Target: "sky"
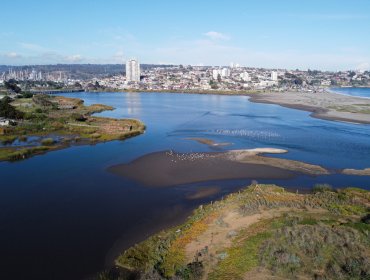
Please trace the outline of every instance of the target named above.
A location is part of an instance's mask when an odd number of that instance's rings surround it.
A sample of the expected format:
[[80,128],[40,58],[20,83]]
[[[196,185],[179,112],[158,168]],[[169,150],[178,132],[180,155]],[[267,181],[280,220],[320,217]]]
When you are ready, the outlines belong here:
[[232,62],[249,67],[332,70],[370,70],[370,0],[263,0],[175,0],[99,0],[4,0],[0,6],[0,64],[18,65],[69,63],[124,63],[126,59],[135,58],[142,63],[155,64],[228,65]]

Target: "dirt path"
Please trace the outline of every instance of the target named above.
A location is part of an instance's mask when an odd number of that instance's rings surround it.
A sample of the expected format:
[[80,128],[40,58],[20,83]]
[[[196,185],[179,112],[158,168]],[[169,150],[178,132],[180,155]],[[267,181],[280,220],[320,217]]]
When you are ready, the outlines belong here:
[[[208,225],[208,229],[194,240],[187,245],[185,249],[187,262],[193,262],[198,256],[198,260],[202,260],[204,267],[204,271],[205,271],[203,279],[207,279],[207,275],[218,262],[220,258],[220,255],[224,250],[232,245],[233,238],[237,235],[240,230],[247,228],[260,221],[265,219],[269,219],[279,217],[285,213],[302,211],[302,209],[284,207],[277,209],[263,210],[255,214],[244,216],[242,215],[235,209],[229,207],[223,209],[217,217]],[[322,213],[327,211],[320,209],[312,209],[309,213]],[[279,278],[270,278],[274,280]]]

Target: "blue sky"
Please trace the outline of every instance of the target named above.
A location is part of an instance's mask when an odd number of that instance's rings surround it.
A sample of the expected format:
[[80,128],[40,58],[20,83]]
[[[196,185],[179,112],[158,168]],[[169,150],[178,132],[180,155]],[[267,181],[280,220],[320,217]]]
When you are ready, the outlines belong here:
[[245,66],[274,68],[338,70],[353,69],[370,70],[370,0],[347,1],[337,0],[284,0],[266,1],[228,0],[223,1],[177,0],[143,0],[139,1],[117,0],[56,0],[52,1],[34,0],[8,0],[1,3],[0,26],[0,64],[20,65],[27,64],[82,63],[122,63],[128,58],[134,57],[139,59],[141,63],[163,63],[205,65],[227,65],[232,62]]

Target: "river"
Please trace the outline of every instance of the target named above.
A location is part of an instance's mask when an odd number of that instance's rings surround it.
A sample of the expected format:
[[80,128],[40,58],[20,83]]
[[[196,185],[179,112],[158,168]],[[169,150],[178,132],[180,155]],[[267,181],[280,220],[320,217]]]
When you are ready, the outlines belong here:
[[[216,151],[262,147],[286,148],[290,153],[274,156],[304,161],[333,169],[370,167],[370,126],[322,120],[310,117],[308,112],[285,108],[275,105],[250,103],[245,96],[155,93],[72,93],[64,96],[82,98],[86,105],[100,103],[114,106],[116,110],[104,112],[97,115],[120,118],[136,118],[142,120],[147,126],[146,134],[123,141],[117,141],[85,146],[76,146],[17,162],[0,162],[1,185],[0,206],[0,275],[6,279],[79,279],[90,276],[110,264],[119,251],[163,228],[179,223],[198,205],[217,199],[250,183],[249,179],[227,180],[161,188],[148,188],[130,180],[110,174],[106,169],[115,164],[126,163],[148,153],[172,149],[179,152]],[[302,190],[312,187],[316,182],[329,183],[336,187],[353,186],[370,189],[370,177],[364,176],[329,175],[317,177],[303,176],[288,180],[273,181],[280,185]],[[189,193],[206,186],[217,187],[222,190],[205,198],[189,200]],[[229,142],[233,145],[214,148],[186,139],[191,137],[212,139],[218,142]]]

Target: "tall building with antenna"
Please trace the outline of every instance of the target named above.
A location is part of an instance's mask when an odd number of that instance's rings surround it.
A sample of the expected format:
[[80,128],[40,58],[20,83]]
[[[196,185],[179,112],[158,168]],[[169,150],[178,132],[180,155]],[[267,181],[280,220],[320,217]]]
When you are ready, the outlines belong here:
[[131,59],[126,62],[126,81],[129,82],[140,82],[140,65],[137,59]]

